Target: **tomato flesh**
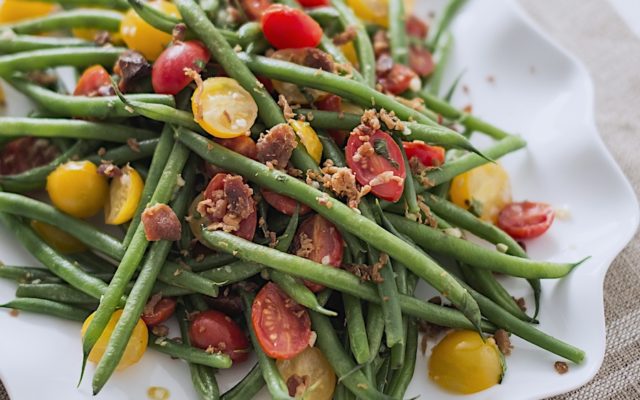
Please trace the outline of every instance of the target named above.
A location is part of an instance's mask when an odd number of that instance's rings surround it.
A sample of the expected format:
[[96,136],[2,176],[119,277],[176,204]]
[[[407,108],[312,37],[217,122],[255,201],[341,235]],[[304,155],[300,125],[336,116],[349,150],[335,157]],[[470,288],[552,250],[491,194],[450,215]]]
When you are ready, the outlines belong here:
[[226,139],[214,139],[217,143],[233,151],[243,155],[254,160],[258,159],[257,158],[257,147],[255,141],[251,137],[247,136],[238,136],[238,137]]
[[[319,215],[314,215],[303,222],[298,229],[293,244],[294,252],[306,258],[325,265],[335,267],[340,267],[344,252],[344,241],[339,231],[331,222]],[[307,287],[314,292],[318,292],[324,289],[324,286],[305,280],[304,282]]]
[[549,229],[555,217],[555,213],[553,209],[550,205],[543,203],[525,201],[521,202],[511,203],[503,208],[498,217],[498,226],[515,239],[531,239],[542,235]]
[[378,75],[378,80],[384,91],[396,95],[398,95],[406,91],[412,86],[412,82],[417,78],[416,72],[407,66],[400,64],[394,64],[390,70]]
[[144,311],[141,317],[147,326],[155,326],[160,324],[168,320],[173,314],[175,310],[177,302],[175,298],[171,297],[164,297],[150,307],[145,307]]
[[290,216],[294,215],[298,205],[300,206],[299,211],[299,215],[304,215],[311,211],[310,207],[304,204],[302,204],[291,198],[265,189],[261,189],[261,193],[265,201],[272,207],[281,213]]
[[411,142],[403,142],[403,146],[408,160],[415,158],[425,167],[439,166],[443,164],[445,160],[445,149],[439,146],[431,146],[419,141],[415,141]]
[[276,366],[286,385],[289,391],[289,396],[297,398],[319,400],[331,400],[335,391],[336,381],[336,377],[335,372],[321,350],[316,347],[309,347],[294,358],[289,360],[277,360]]
[[[406,177],[406,171],[401,151],[390,135],[378,129],[364,141],[365,137],[354,131],[349,137],[346,148],[346,160],[349,167],[355,173],[357,181],[362,185],[371,185],[371,192],[378,197],[395,203],[401,198],[404,186],[404,181]],[[370,152],[363,150],[368,147],[375,151]],[[359,153],[367,153],[362,155]]]
[[74,96],[89,96],[93,97],[102,96],[109,96],[114,94],[113,88],[111,86],[111,77],[104,67],[100,65],[95,65],[86,69],[82,74],[78,81],[73,93]]
[[295,48],[316,47],[320,42],[323,32],[319,24],[308,15],[301,10],[277,4],[269,7],[262,15],[261,22],[263,33],[268,42],[278,49]]
[[309,315],[306,309],[287,296],[276,284],[269,282],[259,291],[252,305],[252,325],[259,343],[261,347],[269,357],[277,359],[290,359],[298,355],[308,347],[311,336],[311,324]]
[[176,95],[182,90],[192,81],[191,77],[185,75],[185,67],[200,73],[209,60],[211,55],[201,42],[195,41],[177,42],[163,51],[153,65],[152,72],[152,85],[156,93]]
[[214,310],[208,310],[199,313],[194,317],[190,324],[189,335],[192,345],[205,350],[210,349],[221,352],[228,355],[234,363],[245,361],[248,357],[249,349],[249,344],[248,340],[240,326],[229,317],[221,312]]

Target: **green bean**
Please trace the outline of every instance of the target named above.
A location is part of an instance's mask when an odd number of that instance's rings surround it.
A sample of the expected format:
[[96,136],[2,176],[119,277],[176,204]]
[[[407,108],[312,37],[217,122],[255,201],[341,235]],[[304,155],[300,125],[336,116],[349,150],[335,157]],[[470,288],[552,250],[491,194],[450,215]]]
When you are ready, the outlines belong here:
[[344,306],[345,318],[349,338],[350,348],[358,364],[364,364],[368,362],[371,356],[369,350],[369,346],[360,299],[343,293],[342,296]]
[[[198,135],[181,128],[178,132],[178,138],[204,159],[228,170],[237,173],[262,186],[280,193],[308,205],[337,226],[371,244],[406,266],[441,292],[446,293],[448,298],[467,316],[474,326],[480,326],[480,316],[476,303],[470,299],[468,294],[456,284],[454,279],[432,260],[408,244],[381,228],[374,222],[356,213],[347,206],[337,201],[331,200],[331,208],[323,200],[326,195],[303,182],[293,178],[284,173],[268,168],[264,165],[244,157]],[[324,270],[333,270],[331,267]],[[252,260],[258,262],[262,260]]]
[[50,283],[40,283],[38,284],[19,284],[16,290],[16,297],[39,298],[58,302],[74,304],[87,304],[98,305],[96,299],[78,290],[64,284]]
[[4,37],[8,35],[0,36],[0,53],[5,54],[11,54],[26,51],[55,48],[82,47],[86,47],[94,45],[93,43],[82,39],[61,37],[47,37],[20,35],[14,35],[11,37]]
[[444,43],[438,46],[434,53],[437,58],[435,69],[428,79],[426,90],[434,96],[439,96],[441,86],[451,54],[451,52],[454,42],[453,36],[448,31],[445,35],[445,39]]
[[220,283],[207,278],[202,275],[196,274],[187,270],[179,265],[171,262],[166,262],[159,274],[158,279],[163,282],[175,286],[191,290],[191,291],[213,297],[218,297]]
[[[14,233],[16,237],[29,252],[52,272],[59,277],[84,293],[88,294],[94,298],[99,299],[105,291],[107,286],[104,282],[87,274],[75,266],[53,249],[41,239],[37,235],[31,228],[27,226],[15,217],[4,213],[0,213],[0,222],[9,230]],[[113,300],[117,304],[121,301],[122,294]]]
[[406,29],[406,16],[403,0],[390,0],[388,6],[388,15],[389,27],[388,31],[391,54],[392,58],[395,63],[407,65],[408,63],[408,37]]
[[223,267],[237,260],[233,255],[225,254],[226,253],[218,254],[216,253],[205,257],[201,260],[195,259],[184,260],[184,263],[190,267],[192,272],[201,272],[219,267]]
[[[123,295],[125,288],[143,257],[149,243],[146,238],[143,225],[139,223],[132,240],[125,252],[113,278],[103,296],[99,306],[83,338],[83,347],[84,361],[100,336],[103,330],[117,306],[117,300]],[[169,157],[165,170],[149,203],[150,206],[160,203],[167,203],[172,196],[177,183],[178,177],[188,157],[188,151],[181,143],[176,142]]]
[[395,372],[388,386],[388,394],[393,398],[399,399],[403,398],[414,374],[416,362],[417,354],[418,331],[416,322],[412,320],[408,320],[407,338],[404,361],[400,369]]
[[114,32],[119,30],[121,21],[123,17],[121,13],[114,11],[102,9],[79,9],[75,10],[62,11],[41,17],[0,25],[0,31],[9,29],[18,34],[35,34],[73,28],[89,28]]
[[313,328],[317,335],[317,345],[326,357],[339,379],[339,382],[343,384],[353,393],[360,398],[373,399],[387,399],[388,397],[377,391],[371,384],[361,370],[357,370],[355,364],[345,352],[328,318],[320,314],[314,312],[310,312]]
[[391,370],[391,360],[386,353],[376,374],[376,387],[379,392],[383,393],[385,392],[385,388],[388,382],[387,377]]
[[221,1],[219,0],[199,0],[199,5],[211,20],[214,20],[221,6]]
[[329,25],[337,20],[340,17],[335,8],[328,6],[321,6],[319,7],[315,7],[305,10],[308,15],[317,21],[320,25]]
[[457,238],[427,226],[390,213],[384,213],[397,230],[406,235],[426,250],[448,255],[458,260],[476,267],[520,277],[549,279],[564,277],[574,268],[586,260],[582,260],[576,263],[557,263],[541,261],[535,261],[512,256],[482,247],[465,240]]
[[0,137],[6,137],[15,138],[27,135],[42,138],[49,138],[64,137],[77,139],[98,140],[125,143],[130,139],[143,140],[151,139],[157,137],[155,133],[147,130],[131,127],[124,125],[91,122],[78,120],[8,117],[0,117]]
[[128,10],[129,6],[125,0],[25,0],[28,1],[42,1],[50,3],[55,3],[59,4],[64,7],[76,7],[87,6],[98,7],[108,9]]
[[244,378],[231,389],[222,395],[221,400],[244,400],[253,398],[262,388],[265,384],[260,365],[258,362]]
[[6,308],[49,315],[69,320],[82,322],[89,316],[90,311],[69,305],[60,303],[54,301],[36,298],[17,298],[4,304],[0,305],[1,308]]
[[263,378],[266,384],[270,394],[274,400],[287,400],[292,398],[289,395],[287,387],[276,367],[275,362],[264,353],[253,328],[251,317],[251,311],[253,300],[252,295],[244,292],[241,293],[244,304],[244,314],[251,341],[259,363]]
[[[421,211],[418,205],[417,196],[415,188],[415,184],[413,179],[406,179],[404,183],[403,198],[406,204],[407,212],[415,216],[419,216]],[[401,140],[396,137],[394,139],[399,146],[402,156],[406,171],[411,171],[411,167],[405,151]]]
[[121,53],[127,49],[120,48],[99,48],[95,46],[91,47],[65,48],[58,48],[27,51],[15,54],[0,56],[0,76],[6,77],[18,71],[27,71],[50,68],[60,66],[86,67],[94,64],[109,65],[113,65]]
[[18,266],[9,266],[0,263],[0,278],[9,279],[21,283],[30,283],[36,281],[47,283],[55,282],[59,282],[59,278],[52,274],[46,269],[42,268]]
[[[384,333],[384,321],[381,308],[378,304],[369,303],[368,306],[366,325],[367,336],[369,341],[370,362],[377,356],[380,350]],[[402,312],[407,312],[405,307]],[[372,373],[367,375],[373,375]]]
[[150,334],[149,337],[149,346],[154,349],[162,353],[169,355],[174,358],[179,358],[191,363],[206,366],[213,368],[220,368],[225,369],[231,367],[232,363],[228,355],[221,353],[210,353],[198,348],[192,347],[164,337],[160,337]]
[[[78,96],[74,96],[59,94],[34,84],[22,79],[9,79],[8,82],[19,91],[27,96],[42,107],[60,116],[104,119],[111,118],[129,118],[137,115],[130,110],[115,96],[94,97]],[[173,97],[168,95],[148,94],[134,94],[127,95],[127,99],[151,103],[157,103],[174,106]]]
[[177,109],[172,106],[150,103],[146,103],[138,101],[130,101],[123,95],[118,92],[117,93],[121,101],[130,107],[137,114],[153,120],[181,126],[200,133],[205,133],[198,123],[195,122],[193,114],[189,112]]
[[242,281],[251,277],[261,272],[265,267],[257,263],[246,262],[241,260],[224,266],[201,272],[199,275],[204,278],[212,281],[219,285],[226,285]]
[[376,82],[375,61],[375,56],[370,39],[362,22],[357,18],[352,9],[345,4],[342,0],[332,0],[332,5],[338,13],[338,17],[343,27],[351,27],[355,30],[356,36],[354,42],[363,78],[367,85],[372,88],[375,87]]
[[[319,48],[328,54],[331,55],[336,63],[346,67],[351,65],[350,61],[346,57],[340,48],[334,44],[332,40],[325,35],[323,35],[319,44]],[[363,83],[364,78],[360,72],[354,68],[349,69],[351,70],[345,71],[352,75],[353,78]]]
[[438,20],[437,26],[434,32],[435,32],[432,38],[430,39],[428,45],[433,52],[437,47],[441,37],[448,29],[450,24],[455,16],[464,5],[466,4],[467,0],[449,0],[443,11],[442,16]]

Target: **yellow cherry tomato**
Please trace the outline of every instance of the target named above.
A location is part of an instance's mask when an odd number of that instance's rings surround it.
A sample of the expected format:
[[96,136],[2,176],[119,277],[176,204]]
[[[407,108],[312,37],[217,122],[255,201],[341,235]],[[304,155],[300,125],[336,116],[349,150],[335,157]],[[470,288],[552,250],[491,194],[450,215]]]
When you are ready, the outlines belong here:
[[113,178],[110,184],[110,192],[105,205],[105,223],[112,225],[120,225],[132,219],[139,204],[143,189],[144,183],[141,177],[137,171],[128,165],[121,169],[122,175]]
[[[94,41],[97,35],[102,32],[101,30],[88,28],[73,28],[72,33],[75,37],[89,41]],[[118,44],[122,43],[122,36],[117,32],[109,32],[110,36],[110,43],[114,44]]]
[[[122,370],[138,362],[141,358],[146,350],[148,343],[148,330],[146,324],[140,318],[133,330],[122,357],[116,369],[117,370]],[[122,310],[116,310],[109,321],[100,337],[91,351],[88,358],[92,363],[98,363],[102,357],[105,351],[109,341],[119,319],[122,314]],[[84,335],[89,325],[93,319],[95,313],[92,313],[84,322],[82,327],[81,334]]]
[[0,23],[8,23],[46,15],[52,12],[56,7],[56,5],[52,3],[38,2],[15,0],[0,0]]
[[291,387],[289,380],[294,379],[294,375],[303,380],[299,382],[295,398],[309,400],[328,400],[332,399],[336,384],[336,376],[334,371],[321,350],[315,347],[309,347],[294,358],[287,360],[277,360],[276,365],[279,372],[288,387]]
[[[172,36],[153,27],[144,21],[132,7],[125,15],[121,23],[120,30],[120,34],[128,48],[142,53],[148,60],[153,61],[161,54],[172,40]],[[155,0],[148,3],[151,7],[165,14],[180,18],[179,10],[174,4],[163,0]]]
[[289,120],[289,125],[292,127],[307,151],[314,161],[319,164],[322,156],[323,147],[315,131],[308,122],[305,122],[297,120]]
[[[347,4],[351,7],[356,15],[364,21],[380,25],[384,27],[388,27],[388,9],[389,7],[388,0],[347,0]],[[405,12],[407,15],[412,13],[414,0],[404,0]]]
[[352,41],[340,46],[340,47],[343,53],[348,60],[353,66],[357,66],[359,64],[358,62],[358,58],[356,50],[354,45]]
[[443,338],[433,349],[429,362],[429,377],[440,386],[455,393],[468,394],[479,392],[500,383],[504,370],[502,356],[493,339],[487,339],[484,343],[478,332],[468,331],[453,331]]
[[69,254],[82,252],[87,250],[87,247],[77,239],[56,227],[37,220],[32,220],[30,224],[32,228],[46,243],[59,252],[63,254]]
[[449,194],[452,201],[459,206],[469,210],[484,220],[495,223],[499,213],[504,207],[512,201],[509,177],[505,169],[497,163],[486,163],[488,164],[475,168],[456,177],[452,180]]
[[105,177],[99,174],[96,165],[88,161],[71,161],[57,167],[47,178],[46,189],[53,204],[57,208],[66,213],[79,218],[84,218],[93,216],[103,208],[109,192],[109,188]]
[[254,124],[258,114],[258,108],[250,93],[245,90],[235,79],[224,77],[214,77],[206,80],[199,85],[192,97],[192,109],[195,121],[205,130],[213,136],[226,139],[240,136],[246,134]]

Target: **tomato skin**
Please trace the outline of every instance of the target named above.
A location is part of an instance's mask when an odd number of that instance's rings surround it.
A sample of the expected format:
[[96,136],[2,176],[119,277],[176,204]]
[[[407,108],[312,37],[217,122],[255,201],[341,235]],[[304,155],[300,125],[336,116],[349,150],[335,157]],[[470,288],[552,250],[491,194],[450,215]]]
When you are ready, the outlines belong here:
[[189,335],[192,345],[205,350],[211,347],[215,350],[228,355],[234,363],[244,362],[248,357],[249,347],[248,340],[240,326],[229,317],[221,312],[213,310],[209,310],[198,313],[190,323]]
[[[314,104],[317,109],[324,111],[341,112],[342,110],[342,98],[334,94],[330,94],[315,101]],[[347,139],[349,133],[346,131],[332,129],[327,131],[332,138],[338,146],[343,146]]]
[[331,5],[329,0],[297,0],[300,5],[304,7],[310,7],[308,8],[314,7],[327,6]]
[[290,216],[294,215],[298,204],[300,205],[299,211],[299,215],[304,215],[310,212],[311,208],[304,204],[302,204],[291,198],[268,190],[263,188],[261,191],[263,198],[268,204],[279,212],[286,215]]
[[89,96],[93,97],[102,96],[107,96],[115,94],[111,86],[111,77],[105,68],[100,65],[95,65],[90,67],[89,67],[83,72],[78,81],[73,93],[74,96]]
[[265,11],[273,4],[271,0],[240,0],[240,4],[249,19],[255,21],[260,19]]
[[[316,214],[303,222],[298,229],[293,244],[294,253],[300,250],[302,246],[303,237],[310,239],[313,248],[309,254],[303,255],[306,258],[321,264],[333,267],[339,268],[342,262],[344,251],[344,241],[338,229],[330,222],[321,216]],[[324,286],[310,281],[305,280],[304,283],[312,292],[318,292],[324,289]]]
[[184,68],[189,68],[199,73],[210,60],[210,53],[201,42],[193,40],[185,42],[177,42],[163,51],[153,65],[152,72],[152,85],[156,93],[176,95],[190,83],[193,79],[184,74]]
[[253,328],[260,346],[269,357],[277,359],[290,359],[301,353],[308,347],[311,336],[311,324],[309,315],[306,309],[288,297],[276,284],[269,282],[259,291],[253,302],[251,315]]
[[247,136],[238,136],[238,137],[227,139],[213,139],[218,143],[227,148],[233,151],[243,155],[254,160],[257,160],[257,147],[255,141],[251,137]]
[[412,142],[403,142],[403,147],[407,156],[407,159],[417,158],[422,165],[426,167],[439,166],[443,164],[445,160],[445,148],[438,146],[432,146],[420,141],[414,141]]
[[336,381],[336,377],[335,372],[324,355],[321,350],[316,347],[309,347],[293,359],[287,360],[277,360],[276,365],[278,370],[289,390],[289,395],[298,398],[302,395],[304,399],[323,400],[331,400],[335,391]]
[[498,226],[515,239],[529,239],[541,236],[549,229],[555,218],[555,212],[549,204],[543,203],[524,201],[526,202],[517,202],[509,204],[503,208],[498,217]]
[[[257,211],[254,209],[253,213],[241,221],[237,230],[233,232],[234,235],[250,241],[253,239],[257,225]],[[204,192],[204,198],[207,199],[213,198],[213,192],[224,189],[224,181],[227,175],[224,173],[219,173],[213,177],[207,186]]]
[[416,37],[422,39],[424,39],[428,36],[429,26],[419,18],[412,14],[407,18],[406,23],[406,31],[409,36]]
[[145,311],[141,317],[145,324],[150,327],[158,325],[168,320],[173,314],[175,310],[177,302],[175,298],[171,297],[164,297],[154,305],[153,309],[150,313],[145,307]]
[[392,68],[387,72],[378,77],[378,81],[381,85],[384,91],[388,92],[395,95],[398,95],[408,90],[412,85],[412,81],[417,78],[417,74],[410,68],[401,64],[394,64]]
[[301,10],[291,8],[291,7],[276,4],[269,7],[262,16],[261,21],[262,29],[265,37],[276,49],[315,47],[320,43],[323,31],[319,24],[309,16]]
[[[394,164],[381,155],[377,154],[372,155],[363,160],[356,161],[356,155],[359,149],[364,143],[360,138],[361,136],[357,133],[352,133],[348,140],[346,148],[346,157],[347,165],[354,171],[357,181],[362,185],[367,185],[375,178],[383,172],[392,171],[397,180],[389,180],[388,182],[371,186],[371,192],[379,198],[393,202],[398,201],[402,195],[406,175],[406,171],[401,151],[399,147],[391,137],[390,135],[380,130],[378,130],[369,136],[369,144],[375,148],[376,144],[384,142],[388,151],[390,159],[396,163]],[[363,165],[363,161],[366,161],[366,166]]]
[[412,46],[409,53],[409,64],[412,70],[417,74],[422,77],[426,77],[430,75],[435,69],[435,64],[432,55],[430,51],[426,49]]

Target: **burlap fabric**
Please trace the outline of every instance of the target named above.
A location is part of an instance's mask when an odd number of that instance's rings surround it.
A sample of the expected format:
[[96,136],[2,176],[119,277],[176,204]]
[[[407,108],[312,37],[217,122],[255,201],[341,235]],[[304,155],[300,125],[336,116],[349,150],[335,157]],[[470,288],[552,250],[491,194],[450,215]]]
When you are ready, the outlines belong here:
[[[606,0],[559,0],[553,1],[519,0],[528,13],[554,38],[586,64],[594,80],[596,99],[596,119],[599,130],[606,144],[631,182],[637,194],[640,190],[640,83],[640,39],[633,35]],[[640,238],[637,234],[632,242],[616,259],[608,272],[605,283],[605,307],[607,330],[607,349],[603,366],[595,378],[582,388],[562,396],[555,397],[554,400],[595,399],[625,400],[640,399],[640,268],[636,265],[640,259]],[[0,400],[9,400],[4,388],[0,382]]]

